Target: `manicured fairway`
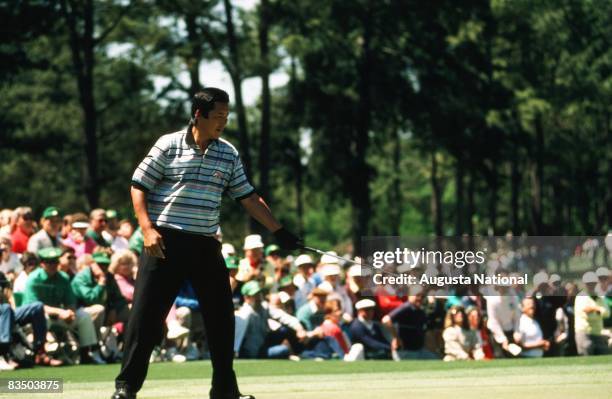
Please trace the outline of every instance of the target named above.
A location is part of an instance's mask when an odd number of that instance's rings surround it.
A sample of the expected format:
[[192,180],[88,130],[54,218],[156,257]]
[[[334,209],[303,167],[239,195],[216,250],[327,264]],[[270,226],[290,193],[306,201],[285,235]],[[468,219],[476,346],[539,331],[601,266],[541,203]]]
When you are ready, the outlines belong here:
[[[319,399],[338,398],[361,399],[429,398],[510,399],[550,399],[569,398],[612,399],[612,356],[585,358],[564,358],[533,360],[522,359],[479,362],[406,361],[402,362],[378,361],[347,363],[336,361],[321,362],[257,361],[237,361],[236,367],[242,391],[256,395],[257,399]],[[81,366],[54,369],[35,369],[0,373],[0,378],[64,378],[64,394],[0,394],[0,397],[16,397],[88,399],[109,398],[113,388],[113,380],[119,365]],[[183,364],[159,363],[151,365],[148,380],[137,398],[206,398],[211,370],[209,362],[192,362]]]

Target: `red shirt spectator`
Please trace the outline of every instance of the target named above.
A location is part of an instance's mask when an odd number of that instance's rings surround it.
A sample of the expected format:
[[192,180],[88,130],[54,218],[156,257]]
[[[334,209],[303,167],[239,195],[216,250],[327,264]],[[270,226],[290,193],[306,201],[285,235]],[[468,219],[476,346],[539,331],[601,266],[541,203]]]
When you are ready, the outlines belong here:
[[12,247],[12,252],[21,254],[26,251],[29,238],[34,232],[34,217],[31,208],[27,207],[19,207],[14,210],[13,217],[15,221],[16,219],[15,228],[11,235]]

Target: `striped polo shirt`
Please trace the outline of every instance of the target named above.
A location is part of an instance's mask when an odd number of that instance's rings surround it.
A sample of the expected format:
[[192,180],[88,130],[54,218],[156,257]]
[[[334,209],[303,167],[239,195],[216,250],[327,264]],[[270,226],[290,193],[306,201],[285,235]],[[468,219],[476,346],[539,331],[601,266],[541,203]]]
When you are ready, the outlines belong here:
[[251,195],[255,191],[246,178],[238,152],[234,146],[224,139],[212,140],[204,152],[196,145],[191,131],[183,130],[160,137],[144,159],[138,166],[132,177],[132,185],[147,191],[148,214],[155,225],[213,237],[218,229],[222,195],[226,190],[232,199],[240,200]]

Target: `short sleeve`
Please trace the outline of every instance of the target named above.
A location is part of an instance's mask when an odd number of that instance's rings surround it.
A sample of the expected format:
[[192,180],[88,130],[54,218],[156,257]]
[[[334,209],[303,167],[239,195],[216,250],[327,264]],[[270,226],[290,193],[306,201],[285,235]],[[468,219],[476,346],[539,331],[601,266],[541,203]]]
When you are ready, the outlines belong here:
[[241,200],[251,195],[255,190],[249,182],[244,172],[244,169],[240,158],[237,153],[236,156],[232,172],[228,187],[228,193],[232,199],[237,200]]
[[132,177],[132,184],[143,188],[150,191],[162,180],[167,161],[166,151],[168,150],[168,140],[166,136],[162,136],[149,151],[149,152],[136,169]]

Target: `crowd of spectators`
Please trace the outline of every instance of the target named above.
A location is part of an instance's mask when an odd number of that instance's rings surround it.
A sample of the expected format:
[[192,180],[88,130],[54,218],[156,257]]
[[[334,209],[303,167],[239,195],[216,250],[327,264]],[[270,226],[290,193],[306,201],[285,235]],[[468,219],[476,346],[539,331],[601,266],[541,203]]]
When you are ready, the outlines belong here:
[[[534,276],[534,287],[528,292],[521,292],[513,287],[499,286],[496,295],[483,295],[476,291],[465,292],[459,289],[451,295],[440,295],[436,287],[413,286],[404,294],[383,287],[372,294],[366,289],[368,277],[363,275],[357,257],[354,263],[344,262],[331,252],[316,259],[304,252],[295,257],[284,253],[274,244],[266,246],[259,234],[246,236],[240,252],[228,242],[221,245],[234,300],[236,325],[234,350],[236,358],[315,359],[339,359],[347,361],[370,359],[401,359],[479,360],[503,357],[532,357],[606,354],[610,352],[612,278],[606,265],[585,273],[579,282],[563,281],[558,274],[549,275],[542,271]],[[55,207],[45,208],[38,221],[29,207],[0,211],[0,371],[35,365],[51,367],[72,364],[102,364],[121,360],[123,331],[128,322],[138,269],[138,259],[143,249],[142,233],[127,219],[119,219],[116,210],[95,209],[88,215],[81,213],[64,215]],[[185,281],[167,317],[164,337],[151,356],[151,360],[180,362],[207,358],[209,354],[205,328],[198,301],[190,284]],[[216,237],[222,241],[220,230]]]

